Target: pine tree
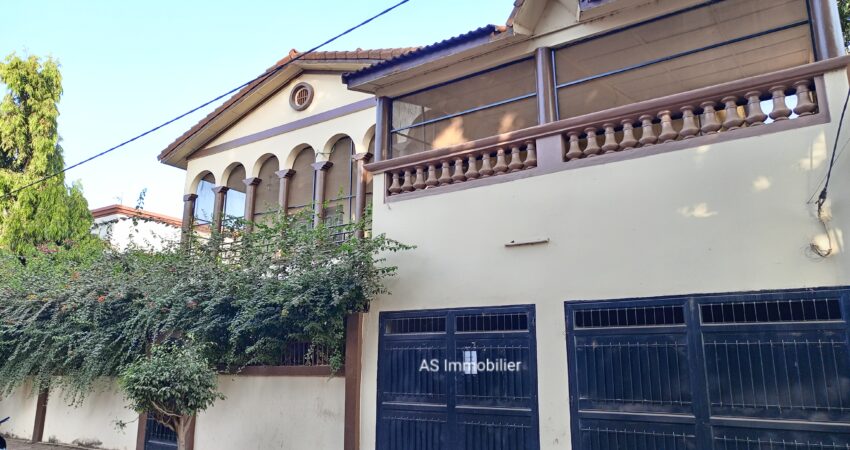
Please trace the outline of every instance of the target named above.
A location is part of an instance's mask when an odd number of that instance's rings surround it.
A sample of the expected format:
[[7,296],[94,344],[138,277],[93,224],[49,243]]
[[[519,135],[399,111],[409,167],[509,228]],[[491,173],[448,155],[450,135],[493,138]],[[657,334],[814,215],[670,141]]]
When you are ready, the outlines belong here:
[[33,56],[23,59],[13,53],[0,63],[0,81],[7,89],[0,105],[0,247],[21,253],[37,245],[82,239],[89,236],[92,219],[79,182],[67,187],[62,174],[47,181],[13,194],[15,190],[63,168],[64,162],[57,126],[59,100],[62,93],[61,76],[58,65],[52,58],[43,59]]

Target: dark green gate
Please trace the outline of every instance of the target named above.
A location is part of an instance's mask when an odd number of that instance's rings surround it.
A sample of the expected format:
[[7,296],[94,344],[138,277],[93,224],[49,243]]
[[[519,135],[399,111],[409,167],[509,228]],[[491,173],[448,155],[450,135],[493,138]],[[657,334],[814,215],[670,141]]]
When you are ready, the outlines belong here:
[[575,450],[850,450],[850,353],[848,349],[848,289],[805,290],[566,303],[572,437]]

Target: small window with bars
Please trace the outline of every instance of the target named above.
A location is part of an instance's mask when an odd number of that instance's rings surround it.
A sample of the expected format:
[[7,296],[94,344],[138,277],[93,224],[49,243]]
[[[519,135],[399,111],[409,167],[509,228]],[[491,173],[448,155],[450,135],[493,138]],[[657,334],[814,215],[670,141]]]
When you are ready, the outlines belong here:
[[660,306],[605,308],[598,308],[574,311],[574,328],[607,328],[630,327],[675,326],[685,324],[684,309],[683,305],[658,305]]
[[486,332],[504,332],[529,331],[529,321],[528,314],[524,312],[516,313],[479,314],[467,315],[460,315],[456,317],[456,332],[461,333]]
[[386,321],[385,327],[385,331],[388,335],[411,334],[421,334],[446,333],[446,317],[442,316],[431,317],[414,317],[390,319]]
[[701,321],[705,324],[770,323],[828,321],[842,320],[842,314],[838,299],[799,299],[709,303],[701,305]]

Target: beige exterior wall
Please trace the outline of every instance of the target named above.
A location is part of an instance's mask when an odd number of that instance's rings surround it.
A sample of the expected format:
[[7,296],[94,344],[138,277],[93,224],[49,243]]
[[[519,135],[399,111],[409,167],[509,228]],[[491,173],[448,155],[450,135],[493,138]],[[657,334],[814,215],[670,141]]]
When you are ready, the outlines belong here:
[[[61,391],[52,392],[48,401],[43,439],[44,441],[55,440],[61,443],[70,444],[76,442],[100,442],[99,448],[122,450],[134,450],[136,446],[138,414],[126,407],[127,404],[115,380],[103,380],[97,384],[94,391],[86,396],[82,405],[77,406],[69,405]],[[129,424],[122,430],[115,423],[120,420]]]
[[[340,75],[332,73],[304,73],[286,85],[250,113],[207,145],[214,146],[241,137],[266,130],[273,127],[298,120],[342,106],[372,97],[371,95],[347,90],[341,81]],[[289,99],[294,86],[301,82],[306,82],[314,88],[314,98],[308,107],[301,111],[297,111],[290,107]]]
[[32,392],[31,385],[27,384],[17,390],[10,395],[0,399],[0,419],[7,417],[11,417],[10,421],[0,425],[0,433],[5,435],[23,439],[31,439],[35,422],[37,393]]
[[[564,301],[844,285],[850,284],[850,257],[845,248],[843,232],[850,227],[850,162],[846,155],[838,161],[830,189],[834,255],[821,259],[808,248],[814,238],[824,238],[824,229],[815,217],[815,206],[807,203],[824,179],[848,82],[843,70],[826,75],[826,92],[818,94],[829,99],[831,123],[675,151],[663,154],[570,170],[384,204],[384,176],[375,176],[374,231],[418,248],[388,256],[387,264],[398,266],[398,276],[387,283],[392,295],[378,297],[366,318],[363,361],[361,449],[375,448],[376,391],[379,312],[389,311],[524,304],[536,306],[541,449],[569,448],[570,437]],[[549,244],[506,249],[506,242],[548,238]]]
[[342,448],[344,419],[344,379],[340,377],[284,377],[220,376],[219,389],[227,396],[226,400],[217,402],[213,407],[198,417],[195,434],[195,448],[199,450],[226,450],[233,449],[256,450],[279,449],[336,450]]
[[[345,381],[343,377],[251,376],[220,376],[218,389],[227,397],[197,417],[195,433],[195,448],[199,450],[225,450],[238,448],[248,450],[287,449],[336,450],[342,446],[344,421]],[[44,441],[51,440],[69,445],[75,441],[93,443],[100,442],[99,449],[135,450],[138,430],[137,413],[126,408],[126,401],[114,381],[101,382],[80,406],[68,405],[60,391],[50,395],[45,421]],[[3,425],[3,431],[24,439],[31,439],[35,418],[36,395],[29,395],[29,388],[25,387],[0,401],[0,418],[12,415],[12,420]],[[120,420],[129,423],[125,429],[118,429],[115,423]]]
[[[348,136],[354,141],[357,152],[365,152],[374,133],[375,109],[371,107],[344,116],[321,122],[262,140],[206,156],[189,159],[186,174],[185,193],[193,193],[200,178],[207,171],[212,172],[217,184],[222,184],[236,164],[243,164],[249,178],[258,176],[262,163],[271,155],[276,156],[281,165],[280,169],[291,168],[298,151],[306,147],[314,148],[317,162],[327,160],[334,143],[343,136]],[[312,116],[318,113],[345,106],[372,97],[365,94],[348,91],[341,81],[340,75],[326,74],[304,74],[293,81],[207,146],[207,148],[241,137]],[[292,86],[301,81],[309,82],[315,87],[315,95],[312,105],[302,112],[294,111],[289,104],[289,92]]]

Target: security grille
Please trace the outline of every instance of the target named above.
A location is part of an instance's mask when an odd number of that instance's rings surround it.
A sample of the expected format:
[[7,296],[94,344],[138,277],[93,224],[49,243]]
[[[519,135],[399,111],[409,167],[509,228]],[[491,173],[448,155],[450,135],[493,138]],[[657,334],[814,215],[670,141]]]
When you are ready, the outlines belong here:
[[850,449],[850,355],[847,316],[850,289],[824,289],[731,295],[566,303],[573,449],[580,450],[647,450],[654,449],[721,450],[769,450]]
[[[377,449],[382,450],[449,450],[472,449],[529,450],[539,449],[538,435],[536,368],[533,306],[387,313],[381,313],[381,327],[378,386],[378,432]],[[487,361],[520,362],[516,370],[491,370],[475,364]],[[461,370],[446,369],[445,362],[470,363]],[[437,366],[422,370],[422,363],[436,362]]]

